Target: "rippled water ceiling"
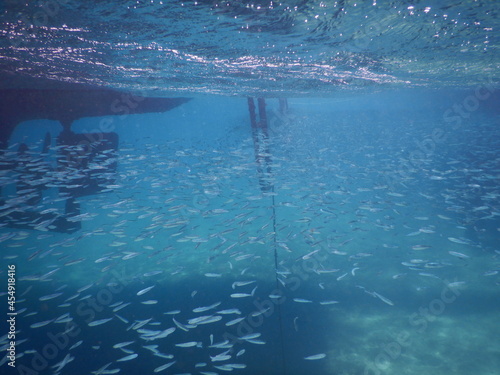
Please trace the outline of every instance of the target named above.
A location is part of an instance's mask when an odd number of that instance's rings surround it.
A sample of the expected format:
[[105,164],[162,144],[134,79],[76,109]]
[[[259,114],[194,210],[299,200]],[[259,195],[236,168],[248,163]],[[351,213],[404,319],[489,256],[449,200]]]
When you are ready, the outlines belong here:
[[113,4],[101,1],[48,0],[40,3],[10,0],[1,5],[1,26],[0,69],[5,87],[22,78],[29,87],[33,78],[55,81],[86,83],[166,95],[173,92],[210,93],[237,95],[265,94],[269,96],[288,95],[332,94],[344,89],[386,86],[474,86],[486,76],[491,78],[498,69],[499,56],[495,33],[499,21],[496,2],[430,1],[397,2],[379,1],[220,1],[123,1]]

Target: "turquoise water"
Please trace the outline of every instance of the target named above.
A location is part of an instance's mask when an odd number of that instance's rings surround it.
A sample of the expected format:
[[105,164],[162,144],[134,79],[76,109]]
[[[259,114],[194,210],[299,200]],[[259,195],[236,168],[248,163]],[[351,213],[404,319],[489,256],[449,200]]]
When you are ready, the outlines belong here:
[[[44,8],[12,1],[3,7],[2,89],[65,89],[66,85],[90,84],[145,96],[193,98],[167,112],[79,118],[70,127],[76,134],[116,133],[120,141],[117,149],[99,150],[100,140],[91,144],[96,153],[90,163],[71,163],[92,153],[70,145],[75,157],[61,161],[60,122],[40,118],[18,124],[2,153],[0,224],[2,311],[8,317],[8,266],[15,266],[15,367],[10,366],[8,324],[2,319],[2,374],[273,374],[397,375],[497,374],[500,367],[499,316],[500,230],[498,72],[497,12],[493,2],[408,3],[300,2],[279,3],[213,2],[125,2],[114,6],[105,2],[58,2]],[[252,128],[248,97],[265,97],[267,128]],[[99,192],[77,195],[82,175],[98,178]],[[62,233],[40,213],[45,212],[81,226]],[[68,213],[66,202],[79,204],[78,212]],[[285,110],[277,98],[288,98]]]

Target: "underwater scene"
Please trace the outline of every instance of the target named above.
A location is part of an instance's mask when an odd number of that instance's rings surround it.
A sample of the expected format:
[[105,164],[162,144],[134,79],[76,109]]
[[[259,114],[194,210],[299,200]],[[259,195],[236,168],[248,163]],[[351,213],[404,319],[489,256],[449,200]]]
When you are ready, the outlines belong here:
[[161,374],[166,375],[500,375],[500,65],[498,4],[494,1],[221,1],[145,1],[7,0],[0,5],[0,312],[0,374],[47,375]]

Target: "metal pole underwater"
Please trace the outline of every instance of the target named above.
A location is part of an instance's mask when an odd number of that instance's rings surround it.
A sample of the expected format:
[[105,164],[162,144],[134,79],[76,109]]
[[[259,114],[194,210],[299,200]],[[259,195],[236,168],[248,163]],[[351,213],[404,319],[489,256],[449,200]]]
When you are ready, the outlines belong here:
[[[252,136],[254,145],[255,159],[262,192],[274,192],[274,184],[268,180],[271,172],[269,151],[267,141],[269,136],[268,129],[267,117],[265,108],[266,104],[264,98],[257,98],[259,114],[259,121],[257,121],[255,104],[253,98],[249,97],[248,102],[250,120],[252,131]],[[275,277],[276,289],[281,291],[281,285],[279,281],[277,272],[278,268],[277,236],[275,196],[271,193],[271,200],[273,235],[273,245],[275,269]],[[286,375],[286,367],[284,343],[283,324],[282,317],[281,304],[277,304],[277,309],[279,325],[280,344],[282,368],[282,374]],[[266,156],[262,157],[259,153],[263,146]],[[266,180],[263,167],[265,167],[265,171],[267,175],[268,179]]]

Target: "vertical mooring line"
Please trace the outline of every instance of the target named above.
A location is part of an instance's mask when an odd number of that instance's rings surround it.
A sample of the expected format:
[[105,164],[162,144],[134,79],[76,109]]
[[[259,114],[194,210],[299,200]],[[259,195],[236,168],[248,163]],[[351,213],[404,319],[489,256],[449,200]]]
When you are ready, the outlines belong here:
[[[260,186],[263,193],[270,192],[274,193],[274,183],[270,182],[271,168],[271,160],[268,141],[269,137],[265,98],[257,98],[257,105],[259,117],[259,121],[257,121],[256,108],[255,103],[252,97],[247,98],[254,146],[255,159]],[[282,291],[278,277],[278,264],[277,237],[275,196],[271,193],[272,204],[273,244],[274,254],[276,290]],[[282,366],[282,374],[286,375],[286,367],[284,343],[284,334],[281,304],[277,304],[276,310],[278,314],[280,342]],[[280,100],[280,107],[284,104]],[[261,150],[265,152],[262,155]]]
[[[276,220],[275,197],[272,193],[272,209],[273,231],[274,234],[273,237],[274,252],[275,268],[274,274],[275,272],[276,289],[281,291],[280,283],[278,277],[278,264],[277,243]],[[285,355],[284,342],[283,325],[281,307],[281,303],[277,303],[277,308],[279,324],[280,335],[281,347],[281,351],[282,365],[283,375],[286,375],[286,366]],[[274,193],[274,183],[271,190]]]

